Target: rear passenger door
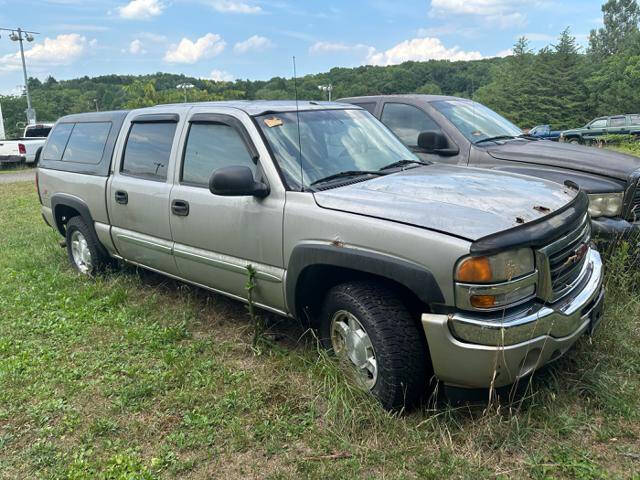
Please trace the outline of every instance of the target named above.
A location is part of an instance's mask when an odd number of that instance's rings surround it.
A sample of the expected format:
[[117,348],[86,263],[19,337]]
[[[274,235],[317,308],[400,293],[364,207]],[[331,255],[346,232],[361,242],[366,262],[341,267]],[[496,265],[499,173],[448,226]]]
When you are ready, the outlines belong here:
[[171,233],[169,215],[169,198],[172,186],[173,163],[170,159],[175,158],[175,141],[176,132],[181,126],[179,115],[172,113],[139,115],[131,119],[126,137],[115,151],[123,153],[115,164],[115,170],[111,178],[108,190],[109,215],[112,228],[112,237],[118,251],[123,258],[147,267],[171,274],[177,274],[177,268],[172,253],[173,243]]
[[[256,286],[254,297],[257,302],[280,311],[284,310],[282,236],[284,205],[284,189],[255,128],[247,114],[234,109],[195,107],[191,112],[181,143],[179,169],[175,171],[174,187],[171,193],[171,229],[174,241],[174,254],[181,277],[240,298],[246,299],[247,265],[251,264],[256,270]],[[251,169],[256,180],[269,184],[270,192],[267,197],[214,195],[209,191],[208,182],[213,171],[227,166],[245,166]]]
[[627,124],[627,117],[625,115],[610,117],[609,120],[607,131],[608,134],[625,134],[629,133],[629,127]]
[[393,102],[385,102],[382,108],[380,119],[409,149],[419,157],[428,161],[441,163],[458,164],[461,159],[460,155],[450,156],[449,157],[425,152],[417,146],[419,134],[425,131],[437,131],[444,134],[439,125],[423,110],[415,106],[403,103]]

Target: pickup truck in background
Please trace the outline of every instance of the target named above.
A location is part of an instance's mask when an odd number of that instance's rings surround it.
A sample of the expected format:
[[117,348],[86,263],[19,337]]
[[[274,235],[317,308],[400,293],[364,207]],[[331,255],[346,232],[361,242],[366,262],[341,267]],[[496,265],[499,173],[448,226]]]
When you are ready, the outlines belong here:
[[0,140],[0,165],[7,165],[34,164],[36,160],[36,154],[41,147],[43,147],[54,123],[42,123],[38,124],[27,125],[21,138],[13,140]]
[[536,126],[529,130],[528,135],[533,136],[544,139],[557,141],[560,137],[561,131],[559,130],[552,130],[550,125],[546,124],[547,125],[540,125]]
[[591,144],[598,141],[603,135],[634,135],[640,138],[640,114],[627,114],[596,118],[583,127],[563,131],[560,135],[560,141],[570,143]]
[[449,96],[411,94],[344,98],[337,101],[357,105],[365,108],[384,123],[420,158],[427,161],[517,173],[553,181],[563,185],[576,185],[589,196],[589,209],[595,236],[605,248],[615,248],[619,240],[624,238],[636,244],[640,233],[640,158],[604,149],[591,148],[575,144],[543,141],[534,136],[528,135],[508,120],[481,104],[466,99]]
[[355,369],[357,379],[388,408],[408,406],[420,399],[434,374],[450,392],[454,388],[490,388],[511,385],[567,352],[578,339],[592,332],[600,320],[604,295],[601,257],[592,244],[585,192],[522,175],[423,162],[409,151],[385,126],[359,107],[328,102],[234,101],[166,105],[130,111],[76,114],[58,120],[43,150],[35,178],[45,222],[65,237],[70,264],[81,274],[94,275],[113,257],[246,302],[249,265],[255,280],[253,304],[282,316],[296,318],[318,330],[321,344]]

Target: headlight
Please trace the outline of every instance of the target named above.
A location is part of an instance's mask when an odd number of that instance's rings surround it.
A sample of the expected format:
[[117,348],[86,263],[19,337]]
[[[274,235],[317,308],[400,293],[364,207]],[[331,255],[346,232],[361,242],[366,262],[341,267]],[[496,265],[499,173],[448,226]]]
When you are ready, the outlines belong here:
[[592,218],[603,217],[613,217],[621,215],[623,204],[623,195],[622,191],[617,193],[589,194],[589,205],[588,212]]
[[521,302],[530,298],[535,294],[537,279],[535,268],[533,251],[528,247],[504,252],[495,255],[463,258],[458,264],[455,271],[456,291],[456,303],[461,309],[484,310],[492,310],[504,308]]

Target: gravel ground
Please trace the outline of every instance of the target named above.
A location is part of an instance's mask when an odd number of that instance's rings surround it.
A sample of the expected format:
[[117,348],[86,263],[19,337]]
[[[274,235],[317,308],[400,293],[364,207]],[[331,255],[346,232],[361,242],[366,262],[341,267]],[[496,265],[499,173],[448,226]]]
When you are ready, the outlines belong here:
[[31,170],[19,171],[12,173],[6,173],[0,174],[0,184],[12,183],[28,181],[35,181],[35,169],[29,169]]

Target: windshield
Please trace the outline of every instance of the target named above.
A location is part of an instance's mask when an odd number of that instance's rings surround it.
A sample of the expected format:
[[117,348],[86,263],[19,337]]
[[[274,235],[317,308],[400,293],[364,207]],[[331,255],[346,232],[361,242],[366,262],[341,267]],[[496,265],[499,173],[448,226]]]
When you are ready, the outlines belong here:
[[523,133],[519,128],[506,119],[490,109],[479,103],[469,100],[445,100],[433,102],[432,105],[450,121],[470,142],[475,143],[487,139],[497,137],[517,137]]
[[402,160],[419,161],[390,131],[365,110],[320,110],[299,112],[300,138],[302,157],[302,169],[299,158],[297,118],[295,112],[268,114],[256,117],[257,122],[269,144],[288,185],[292,189],[300,189],[301,173],[305,187],[320,179],[345,171],[373,171]]

